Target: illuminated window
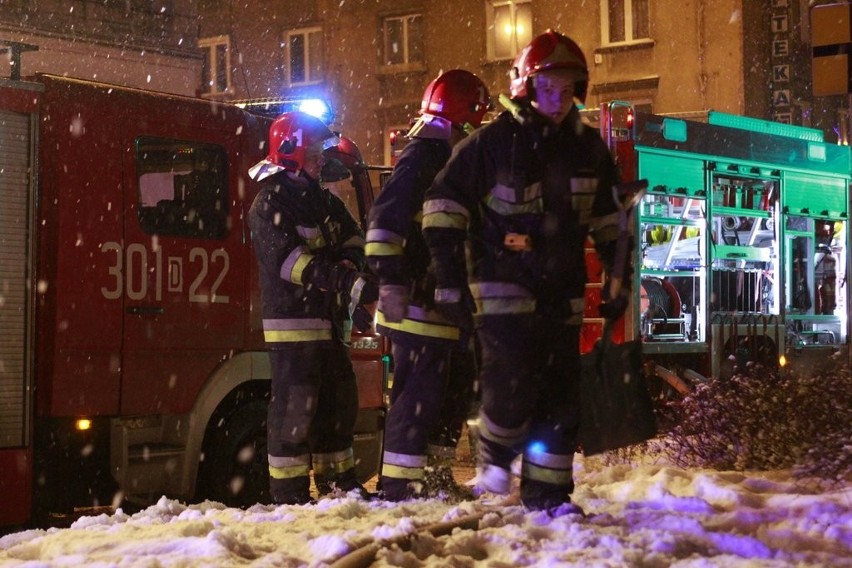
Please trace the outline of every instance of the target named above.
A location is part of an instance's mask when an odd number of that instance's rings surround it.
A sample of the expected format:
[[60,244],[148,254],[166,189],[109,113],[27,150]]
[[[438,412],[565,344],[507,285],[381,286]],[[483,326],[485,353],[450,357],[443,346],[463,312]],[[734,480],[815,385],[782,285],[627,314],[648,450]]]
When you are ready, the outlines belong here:
[[209,95],[228,93],[232,92],[231,87],[230,45],[229,36],[218,36],[199,39],[198,44],[203,51],[202,77],[203,87],[202,92]]
[[318,27],[286,31],[284,41],[286,68],[286,79],[289,85],[301,85],[317,83],[323,80],[322,51],[322,30]]
[[383,66],[401,66],[423,62],[423,20],[421,14],[410,14],[402,16],[385,17],[383,21],[383,51],[384,55]]
[[527,0],[516,1],[488,0],[486,4],[487,32],[487,51],[489,60],[513,59],[520,50],[532,40],[532,16],[531,1]]
[[601,16],[602,44],[628,43],[650,38],[649,11],[649,0],[601,0]]
[[151,234],[220,239],[228,235],[228,198],[227,156],[224,149],[217,145],[150,137],[138,137],[136,141],[136,169],[138,173],[138,217],[144,233]]

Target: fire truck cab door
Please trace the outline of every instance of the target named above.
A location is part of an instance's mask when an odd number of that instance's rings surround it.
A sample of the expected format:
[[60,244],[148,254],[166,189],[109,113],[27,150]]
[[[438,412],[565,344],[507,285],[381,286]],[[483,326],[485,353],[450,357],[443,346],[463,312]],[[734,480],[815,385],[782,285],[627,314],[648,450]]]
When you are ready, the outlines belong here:
[[[126,214],[124,243],[114,243],[123,259],[124,285],[124,322],[121,414],[176,413],[189,411],[201,386],[218,364],[242,344],[245,338],[250,254],[242,215],[245,205],[237,191],[242,173],[239,127],[221,116],[214,120],[208,116],[188,115],[176,121],[173,113],[167,121],[141,120],[126,129],[124,156]],[[209,129],[200,127],[205,121],[216,125]]]

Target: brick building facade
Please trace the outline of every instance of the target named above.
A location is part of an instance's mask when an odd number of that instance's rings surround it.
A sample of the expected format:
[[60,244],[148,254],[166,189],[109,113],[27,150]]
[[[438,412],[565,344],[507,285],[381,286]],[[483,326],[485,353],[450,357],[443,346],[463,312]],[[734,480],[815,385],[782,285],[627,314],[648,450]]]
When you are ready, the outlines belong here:
[[331,102],[335,112],[333,127],[354,139],[370,163],[388,163],[390,155],[389,132],[406,126],[417,111],[424,86],[441,71],[460,66],[480,75],[495,95],[508,91],[508,73],[514,54],[533,36],[551,27],[574,38],[586,52],[591,74],[588,107],[613,99],[630,100],[646,110],[701,118],[710,109],[823,128],[829,141],[841,135],[847,97],[813,97],[810,92],[809,0],[322,0],[238,2],[231,0],[39,0],[0,0],[0,41],[22,41],[40,48],[23,56],[23,72],[48,71],[145,88],[231,101],[272,101],[317,96]]

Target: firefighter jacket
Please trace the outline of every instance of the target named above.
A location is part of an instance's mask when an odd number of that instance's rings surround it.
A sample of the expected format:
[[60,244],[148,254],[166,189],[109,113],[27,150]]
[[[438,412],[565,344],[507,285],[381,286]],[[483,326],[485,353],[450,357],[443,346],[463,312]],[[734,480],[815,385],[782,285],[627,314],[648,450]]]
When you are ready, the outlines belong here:
[[344,282],[354,271],[363,269],[365,263],[363,233],[341,200],[316,182],[301,178],[292,179],[286,171],[269,178],[264,182],[249,211],[248,218],[253,244],[259,267],[264,335],[268,348],[280,348],[295,342],[340,340],[348,342],[351,334],[348,290]]
[[[595,129],[582,124],[576,107],[559,126],[553,125],[527,107],[521,112],[505,112],[461,142],[426,194],[423,215],[423,231],[431,253],[439,289],[462,289],[468,279],[478,315],[525,313],[535,312],[573,323],[582,323],[586,277],[584,244],[590,232],[604,267],[611,270],[618,233],[618,207],[611,192],[618,175],[607,147]],[[470,234],[466,261],[463,243]]]
[[451,154],[450,143],[444,138],[414,137],[402,152],[390,178],[374,202],[370,210],[367,234],[366,254],[371,271],[379,277],[381,285],[400,285],[409,288],[409,302],[407,316],[400,322],[387,322],[380,309],[377,316],[377,328],[381,333],[402,341],[401,333],[415,335],[420,339],[442,342],[459,341],[459,329],[447,322],[433,310],[434,281],[429,272],[429,252],[421,232],[422,207],[424,194]]

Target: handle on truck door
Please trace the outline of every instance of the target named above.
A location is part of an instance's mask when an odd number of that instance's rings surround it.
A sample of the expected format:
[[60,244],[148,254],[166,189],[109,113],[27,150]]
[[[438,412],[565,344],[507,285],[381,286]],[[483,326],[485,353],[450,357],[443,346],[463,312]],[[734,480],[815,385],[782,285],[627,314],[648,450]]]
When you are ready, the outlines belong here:
[[127,312],[133,315],[162,315],[164,312],[164,308],[160,306],[131,306],[126,309]]

